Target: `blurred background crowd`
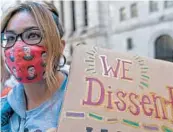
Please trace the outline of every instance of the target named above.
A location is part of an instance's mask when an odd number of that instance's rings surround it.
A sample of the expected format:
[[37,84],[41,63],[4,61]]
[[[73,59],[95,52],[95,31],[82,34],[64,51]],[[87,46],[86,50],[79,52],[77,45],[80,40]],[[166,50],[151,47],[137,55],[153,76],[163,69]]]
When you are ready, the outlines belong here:
[[[64,39],[66,40],[66,45],[64,53],[67,59],[67,63],[70,64],[71,62],[71,57],[73,53],[75,46],[80,43],[88,45],[95,45],[99,47],[110,49],[120,52],[128,52],[152,58],[160,59],[168,61],[173,62],[173,1],[164,1],[166,0],[158,1],[109,1],[95,0],[81,1],[77,0],[75,1],[45,0],[54,4],[57,8],[59,12],[60,19],[65,31]],[[24,0],[1,0],[1,10],[0,15],[2,16],[4,11],[15,3],[19,3]]]

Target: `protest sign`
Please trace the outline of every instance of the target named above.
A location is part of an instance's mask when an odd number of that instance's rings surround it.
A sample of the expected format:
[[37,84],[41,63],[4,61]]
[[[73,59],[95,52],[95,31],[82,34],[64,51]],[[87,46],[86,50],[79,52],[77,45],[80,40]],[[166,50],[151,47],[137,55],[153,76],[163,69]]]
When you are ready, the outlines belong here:
[[95,47],[79,46],[75,50],[72,61],[66,93],[59,124],[58,132],[148,132],[146,131],[155,132],[173,132],[173,63],[138,56],[124,53],[118,53],[114,51]]

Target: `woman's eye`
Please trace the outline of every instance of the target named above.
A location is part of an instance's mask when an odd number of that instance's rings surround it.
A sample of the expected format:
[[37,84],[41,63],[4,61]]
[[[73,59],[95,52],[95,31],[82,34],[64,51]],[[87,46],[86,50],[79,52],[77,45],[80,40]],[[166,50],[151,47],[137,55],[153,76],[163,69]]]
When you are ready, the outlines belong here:
[[7,42],[11,42],[15,41],[15,37],[14,36],[10,36],[8,37],[7,38]]
[[40,38],[40,35],[36,33],[31,33],[28,35],[28,39],[36,39]]

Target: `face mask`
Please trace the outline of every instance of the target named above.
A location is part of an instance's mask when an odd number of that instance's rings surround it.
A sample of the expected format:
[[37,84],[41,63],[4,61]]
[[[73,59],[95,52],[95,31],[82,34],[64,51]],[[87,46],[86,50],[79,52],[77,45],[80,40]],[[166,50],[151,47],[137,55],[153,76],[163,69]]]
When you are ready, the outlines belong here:
[[21,42],[16,42],[16,44],[11,48],[7,49],[4,51],[5,55],[5,62],[10,71],[15,77],[18,81],[18,82],[27,83],[33,83],[42,80],[45,72],[46,60],[46,49],[42,46],[32,45],[34,46],[26,45],[25,43]]

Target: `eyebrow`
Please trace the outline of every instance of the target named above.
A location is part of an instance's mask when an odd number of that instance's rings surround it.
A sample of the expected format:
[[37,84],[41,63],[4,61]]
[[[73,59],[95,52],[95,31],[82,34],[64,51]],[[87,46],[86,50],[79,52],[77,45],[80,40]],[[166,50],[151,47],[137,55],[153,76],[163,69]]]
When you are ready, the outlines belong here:
[[[35,26],[31,26],[26,28],[25,28],[23,32],[22,33],[28,30],[33,29],[39,29],[39,27]],[[4,32],[10,32],[16,34],[18,34],[13,30],[7,30]]]

